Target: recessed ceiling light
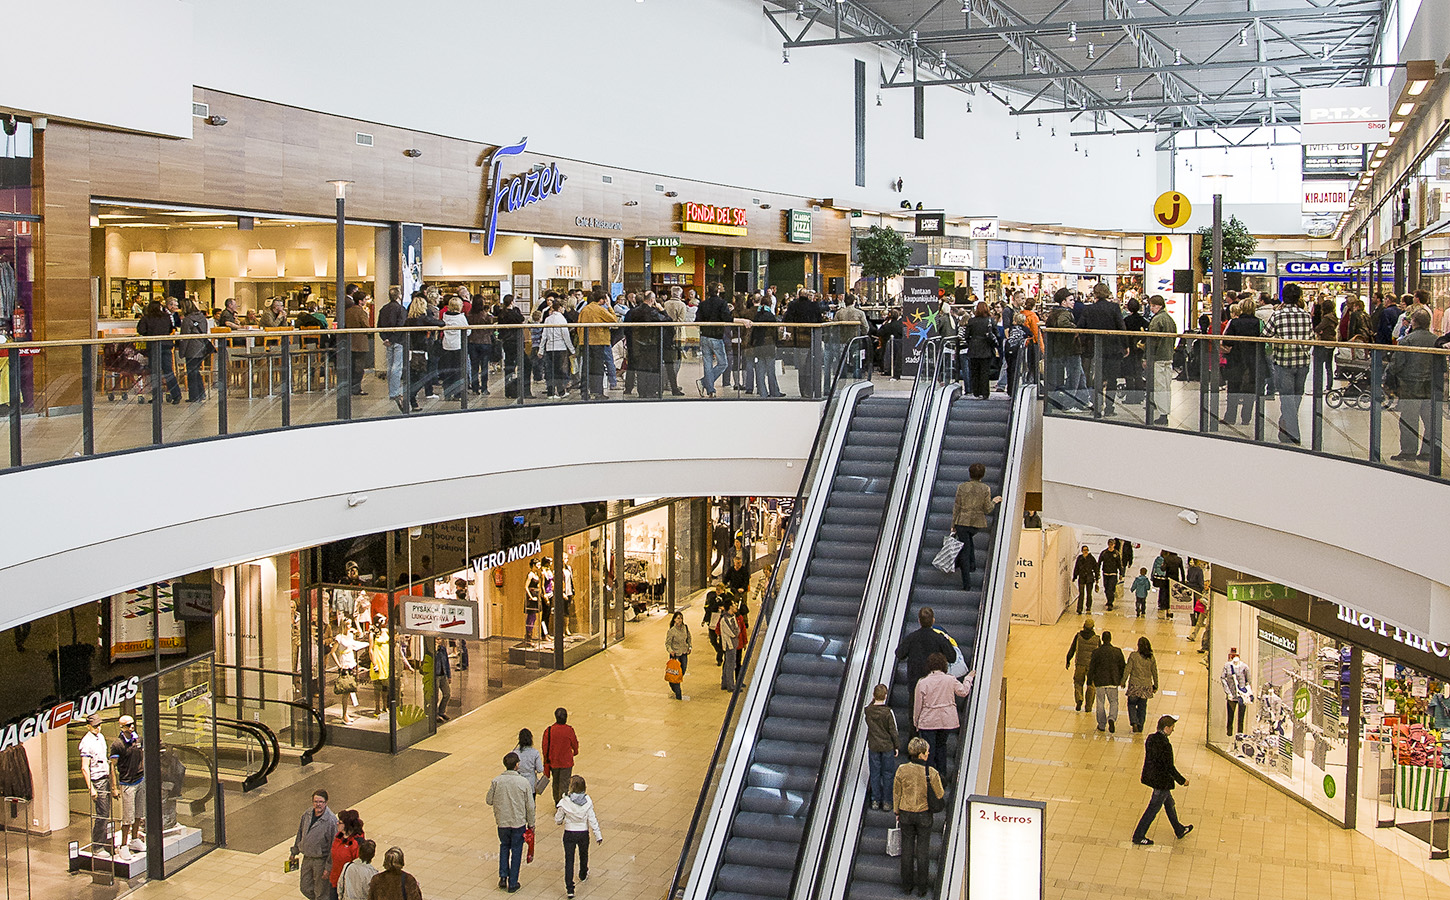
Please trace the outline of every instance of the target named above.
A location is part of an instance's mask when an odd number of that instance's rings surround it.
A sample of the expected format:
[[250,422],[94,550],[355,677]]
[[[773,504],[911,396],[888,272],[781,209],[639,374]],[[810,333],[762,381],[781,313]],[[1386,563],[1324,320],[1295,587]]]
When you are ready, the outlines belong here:
[[1404,103],[1400,104],[1396,111],[1397,116],[1407,117],[1414,111],[1415,105],[1415,101],[1407,101]]

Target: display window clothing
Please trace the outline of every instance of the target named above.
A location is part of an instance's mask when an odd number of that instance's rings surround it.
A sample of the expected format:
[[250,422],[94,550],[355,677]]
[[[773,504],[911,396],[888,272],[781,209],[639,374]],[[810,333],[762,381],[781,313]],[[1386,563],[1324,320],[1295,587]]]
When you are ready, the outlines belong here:
[[[0,752],[0,796],[17,797],[29,800],[34,798],[33,780],[27,755],[23,747],[18,744]],[[135,744],[141,744],[138,739]],[[139,774],[136,783],[140,781]]]
[[80,740],[78,749],[86,779],[93,781],[104,781],[109,779],[109,752],[107,741],[101,732],[88,732]]
[[391,642],[386,627],[378,627],[373,630],[370,646],[371,665],[369,674],[372,681],[388,681],[391,671]]
[[368,643],[355,637],[348,632],[341,632],[336,636],[333,654],[334,659],[340,671],[351,671],[357,667],[356,651],[368,647]]
[[546,775],[550,770],[572,768],[579,746],[577,736],[573,728],[566,724],[557,722],[545,729],[542,738],[542,752]]
[[335,889],[339,886],[341,873],[348,863],[357,858],[359,842],[367,838],[363,832],[353,836],[345,837],[340,834],[334,837],[331,852],[331,863],[330,882]]

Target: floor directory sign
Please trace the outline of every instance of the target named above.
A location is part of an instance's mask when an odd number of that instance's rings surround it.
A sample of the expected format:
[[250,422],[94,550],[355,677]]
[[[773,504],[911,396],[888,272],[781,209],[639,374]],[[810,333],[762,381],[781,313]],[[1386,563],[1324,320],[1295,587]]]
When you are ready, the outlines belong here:
[[973,795],[968,798],[968,825],[967,896],[973,900],[1042,900],[1044,888],[1044,870],[1045,802]]

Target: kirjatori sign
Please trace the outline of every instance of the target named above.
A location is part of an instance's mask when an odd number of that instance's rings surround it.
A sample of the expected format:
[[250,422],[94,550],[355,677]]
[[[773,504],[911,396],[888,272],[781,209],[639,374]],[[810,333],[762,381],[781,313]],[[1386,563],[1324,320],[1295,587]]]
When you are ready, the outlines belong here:
[[1387,86],[1304,89],[1300,92],[1301,139],[1306,144],[1381,143],[1389,137],[1390,102]]
[[1306,180],[1302,184],[1302,193],[1301,212],[1310,214],[1342,212],[1350,209],[1350,201],[1356,185],[1353,181]]

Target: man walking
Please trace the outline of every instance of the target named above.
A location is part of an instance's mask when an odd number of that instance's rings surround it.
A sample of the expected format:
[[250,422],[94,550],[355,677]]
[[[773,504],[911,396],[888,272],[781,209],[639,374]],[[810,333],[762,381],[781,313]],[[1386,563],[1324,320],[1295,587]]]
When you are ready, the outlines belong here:
[[1170,411],[1173,376],[1172,362],[1177,325],[1166,309],[1166,300],[1160,295],[1153,295],[1148,302],[1151,315],[1147,328],[1150,335],[1168,335],[1164,337],[1149,336],[1146,340],[1147,371],[1151,382],[1151,395],[1153,424],[1167,425]]
[[738,643],[740,634],[737,613],[737,605],[733,599],[727,599],[724,603],[718,626],[719,639],[722,649],[722,663],[721,690],[734,691],[736,684],[736,673],[739,661]]
[[729,303],[721,291],[712,291],[709,297],[698,307],[695,318],[700,327],[700,342],[703,371],[703,377],[697,383],[700,392],[713,399],[716,395],[716,379],[730,367],[726,349],[726,329],[722,326],[732,322],[734,317]]
[[533,786],[526,777],[517,771],[520,755],[511,751],[502,759],[506,771],[492,779],[485,801],[493,807],[500,844],[499,859],[499,887],[512,894],[520,889],[519,875],[521,866],[525,830],[535,825],[535,803]]
[[1087,545],[1082,545],[1080,555],[1074,563],[1073,578],[1078,583],[1077,613],[1090,612],[1094,588],[1099,572],[1097,562],[1092,555]]
[[[1309,370],[1311,348],[1301,344],[1271,344],[1270,351],[1280,411],[1278,438],[1280,443],[1300,445],[1299,410]],[[1283,290],[1284,302],[1270,315],[1265,332],[1266,336],[1284,339],[1308,341],[1314,337],[1311,317],[1303,308],[1302,291],[1299,285],[1290,282]]]
[[[1444,364],[1441,357],[1426,353],[1397,351],[1390,354],[1388,371],[1398,380],[1400,451],[1392,457],[1395,461],[1416,460],[1430,460],[1434,449],[1430,429],[1432,386],[1434,378],[1443,378]],[[1421,306],[1405,314],[1410,320],[1412,329],[1399,340],[1398,346],[1430,348],[1435,346],[1436,337],[1430,330],[1431,313]]]
[[1087,676],[1087,684],[1095,691],[1097,730],[1115,732],[1115,722],[1118,715],[1118,689],[1125,681],[1126,662],[1122,651],[1111,643],[1111,632],[1105,630],[1101,636],[1101,644],[1091,654]]
[[[1083,336],[1084,357],[1091,363],[1091,386],[1101,399],[1103,415],[1111,416],[1114,412],[1117,383],[1122,361],[1126,354],[1127,344],[1123,338],[1098,334]],[[1121,309],[1111,298],[1111,289],[1101,282],[1093,286],[1094,302],[1084,310],[1081,325],[1082,330],[1113,331],[1127,331]]]
[[338,831],[338,818],[328,807],[328,794],[324,789],[313,793],[311,808],[303,813],[295,839],[289,854],[289,861],[294,864],[301,854],[299,889],[302,895],[310,900],[324,900],[329,897],[332,887],[330,879],[332,843]]
[[[402,383],[402,375],[404,359],[403,333],[385,331],[381,334],[385,345],[385,358],[389,398],[398,406],[401,412],[408,413],[408,408],[403,398]],[[406,311],[401,302],[401,287],[393,286],[389,288],[389,301],[378,311],[377,324],[378,328],[398,328],[404,325],[406,318]]]
[[1182,839],[1194,829],[1193,825],[1183,825],[1178,818],[1172,792],[1176,785],[1188,786],[1188,780],[1175,768],[1170,738],[1178,717],[1173,715],[1163,715],[1158,721],[1157,731],[1145,740],[1145,760],[1140,782],[1152,789],[1151,799],[1133,834],[1132,843],[1141,846],[1151,846],[1154,842],[1145,835],[1160,810],[1164,810],[1177,838]]
[[1110,611],[1114,609],[1122,568],[1119,553],[1118,542],[1116,538],[1109,540],[1107,547],[1102,551],[1098,558],[1102,583],[1106,599],[1105,610]]
[[[1085,697],[1084,687],[1089,684],[1088,675],[1093,654],[1101,644],[1101,640],[1094,630],[1094,621],[1090,616],[1084,619],[1081,630],[1075,634],[1067,653],[1065,668],[1074,667],[1074,658],[1076,662],[1073,679],[1076,709],[1081,712]],[[1094,693],[1089,686],[1086,695],[1086,700],[1090,713],[1093,708],[1095,698]]]

